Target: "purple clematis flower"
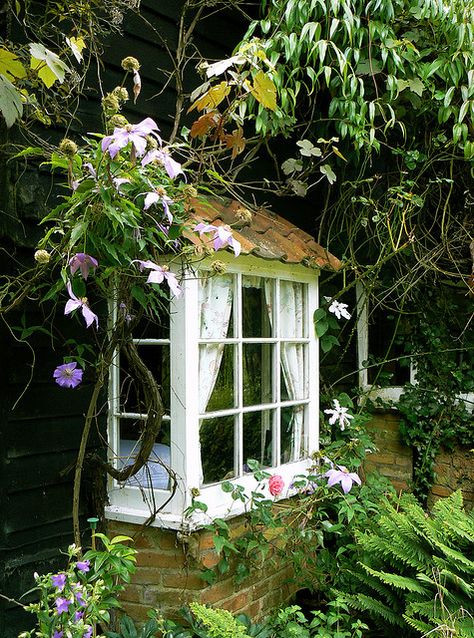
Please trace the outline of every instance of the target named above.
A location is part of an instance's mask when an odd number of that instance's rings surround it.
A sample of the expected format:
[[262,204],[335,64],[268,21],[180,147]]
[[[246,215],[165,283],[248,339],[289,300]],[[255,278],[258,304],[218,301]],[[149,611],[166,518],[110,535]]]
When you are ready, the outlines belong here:
[[91,638],[92,634],[92,626],[86,626],[86,630],[83,635],[83,638]]
[[148,260],[147,261],[139,260],[135,260],[131,263],[138,263],[141,271],[145,269],[151,269],[146,283],[162,284],[165,279],[173,294],[178,297],[182,294],[182,290],[177,281],[175,274],[169,271],[169,269],[165,266],[160,266]]
[[340,483],[344,493],[345,494],[349,493],[354,483],[361,485],[361,480],[356,473],[351,473],[346,467],[338,465],[337,468],[339,469],[331,469],[327,471],[324,475],[324,477],[328,478],[327,484],[329,488],[338,483]]
[[67,288],[70,298],[65,307],[64,314],[69,314],[75,310],[80,309],[83,316],[85,320],[87,327],[90,327],[94,320],[96,324],[96,328],[98,328],[98,319],[97,315],[90,310],[88,303],[87,298],[79,298],[73,293],[72,288],[70,281],[68,281]]
[[62,614],[63,613],[67,613],[69,607],[72,603],[72,601],[61,597],[58,597],[55,601],[56,606],[58,615]]
[[[74,361],[73,363],[60,366],[54,372],[53,376],[56,377],[56,372],[59,368],[63,368],[68,367],[73,370],[70,375],[66,372],[67,379],[66,383],[70,385],[72,381],[73,375],[79,373],[80,379],[75,385],[69,387],[75,387],[82,379],[82,369],[76,370],[75,369],[77,365]],[[61,573],[52,576],[52,583],[54,587],[61,591],[63,590],[66,582],[66,574]],[[65,385],[64,380],[58,376],[61,380],[56,382],[60,385]],[[64,376],[63,370],[61,373]]]
[[150,135],[154,135],[158,140],[161,146],[162,141],[157,132],[159,129],[155,121],[149,117],[139,123],[134,125],[129,124],[122,128],[116,127],[112,134],[103,138],[101,146],[103,152],[108,151],[111,158],[114,159],[120,150],[125,147],[130,143],[136,156],[140,157],[145,153],[147,144],[146,136]]
[[165,216],[169,224],[171,225],[173,221],[173,216],[169,209],[169,204],[173,204],[173,200],[167,196],[165,190],[160,187],[154,191],[146,193],[144,203],[144,210],[148,210],[152,205],[158,202],[161,202],[163,206]]
[[163,166],[166,172],[171,179],[175,179],[180,174],[184,174],[181,164],[172,158],[168,149],[164,148],[162,149],[153,149],[147,152],[141,162],[142,166],[145,166],[150,163],[155,162]]
[[82,611],[76,611],[74,616],[75,622],[77,622],[83,618],[84,614],[84,612]]
[[[57,384],[63,387],[76,388],[82,381],[83,371],[81,368],[77,368],[77,362],[71,362],[59,366],[54,370],[53,375]],[[52,577],[53,585],[61,591],[63,589],[66,578],[62,573]],[[63,582],[62,588],[55,581],[56,578],[58,583]],[[64,576],[64,582],[61,580]]]
[[53,638],[63,638],[64,632],[62,631],[55,631],[52,637]]
[[199,223],[195,226],[194,231],[199,232],[200,236],[205,233],[213,232],[213,246],[215,250],[219,250],[227,245],[233,248],[236,257],[241,253],[241,245],[239,241],[234,238],[230,227],[226,225],[217,226],[210,224]]
[[77,253],[70,259],[69,263],[71,275],[74,275],[77,270],[79,269],[83,278],[87,280],[89,274],[90,268],[96,269],[98,266],[98,261],[93,257],[84,253]]
[[78,561],[76,564],[77,569],[82,572],[86,572],[90,571],[90,562],[89,560],[85,560],[83,561]]

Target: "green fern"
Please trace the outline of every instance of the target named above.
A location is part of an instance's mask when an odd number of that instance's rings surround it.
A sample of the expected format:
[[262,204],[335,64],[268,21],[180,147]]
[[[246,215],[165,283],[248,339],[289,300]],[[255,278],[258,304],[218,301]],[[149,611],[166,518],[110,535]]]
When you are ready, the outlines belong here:
[[228,611],[223,609],[215,609],[192,601],[189,606],[196,621],[203,627],[204,627],[209,638],[249,638],[246,627],[242,623],[235,619],[233,615]]
[[[365,612],[385,634],[388,638],[400,636],[400,628],[404,629],[403,638],[431,633],[432,637],[440,635],[439,629],[443,624],[461,630],[459,609],[474,609],[474,516],[463,511],[462,492],[457,492],[435,505],[431,516],[426,514],[412,495],[402,495],[395,505],[388,505],[371,530],[359,534],[356,540],[361,559],[351,573],[354,588],[342,596],[347,605],[358,612]],[[472,626],[474,631],[474,623],[472,619],[463,620],[463,625]],[[463,626],[463,632],[455,635],[474,637],[470,632],[466,633]]]

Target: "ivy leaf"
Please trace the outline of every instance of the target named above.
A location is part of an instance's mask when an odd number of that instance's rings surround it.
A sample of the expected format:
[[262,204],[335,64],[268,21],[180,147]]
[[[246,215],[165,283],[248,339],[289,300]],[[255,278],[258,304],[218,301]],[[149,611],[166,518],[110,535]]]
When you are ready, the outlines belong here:
[[29,46],[31,57],[30,65],[32,69],[37,71],[39,77],[48,89],[57,81],[64,82],[65,74],[69,70],[68,66],[54,53],[38,43],[30,43]]
[[19,61],[17,56],[4,48],[0,48],[0,73],[9,80],[20,79],[26,76],[26,71],[22,63]]
[[281,167],[285,175],[289,175],[296,171],[301,171],[303,168],[303,164],[301,161],[294,158],[290,158],[283,162]]
[[263,107],[275,111],[277,106],[276,99],[276,87],[272,80],[265,72],[260,70],[255,76],[254,79],[253,89],[251,90],[252,94]]
[[300,148],[299,149],[300,154],[306,157],[319,157],[323,154],[319,147],[315,147],[310,140],[305,139],[297,142],[296,141],[296,145]]
[[320,171],[328,180],[330,184],[332,184],[337,180],[336,175],[333,171],[330,165],[326,164],[323,164],[325,165],[320,166]]
[[7,128],[10,128],[14,123],[22,117],[23,111],[23,107],[19,93],[15,87],[4,75],[0,74],[0,111],[6,123]]
[[292,190],[297,196],[301,197],[305,197],[307,193],[308,188],[307,183],[301,180],[291,179],[287,181]]
[[207,109],[215,109],[224,99],[230,93],[230,87],[227,82],[224,81],[208,90],[204,95],[194,102],[188,110],[188,113],[196,109],[200,111]]

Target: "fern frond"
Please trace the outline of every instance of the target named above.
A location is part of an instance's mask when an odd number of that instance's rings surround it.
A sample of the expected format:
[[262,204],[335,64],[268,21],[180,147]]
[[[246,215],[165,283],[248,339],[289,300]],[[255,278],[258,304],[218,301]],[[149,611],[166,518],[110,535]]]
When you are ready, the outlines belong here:
[[429,632],[433,630],[433,626],[426,623],[422,621],[408,616],[404,614],[403,617],[409,626],[418,631],[421,635],[425,635],[429,633]]
[[415,579],[372,569],[364,564],[360,563],[362,567],[366,570],[366,572],[379,579],[384,583],[392,586],[398,589],[412,592],[416,592],[424,595],[428,594],[426,588],[419,584]]
[[398,614],[393,612],[389,607],[378,601],[364,594],[360,593],[356,595],[343,594],[342,600],[353,610],[366,613],[376,620],[382,620],[396,627],[404,627],[404,623],[401,616]]

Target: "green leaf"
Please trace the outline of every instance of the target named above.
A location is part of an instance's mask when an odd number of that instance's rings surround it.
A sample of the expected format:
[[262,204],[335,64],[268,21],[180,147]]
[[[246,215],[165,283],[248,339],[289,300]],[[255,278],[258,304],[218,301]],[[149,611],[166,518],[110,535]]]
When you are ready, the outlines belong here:
[[0,46],[0,73],[9,80],[20,79],[26,76],[26,71],[23,65],[15,54]]
[[315,330],[317,337],[321,337],[327,332],[329,328],[329,324],[325,321],[321,320],[315,323]]
[[319,167],[320,171],[328,180],[330,184],[332,184],[337,181],[336,180],[337,178],[330,165],[326,164],[325,164]]
[[6,123],[7,128],[9,128],[18,120],[23,116],[23,107],[20,94],[18,90],[15,87],[4,75],[0,74],[0,111]]

